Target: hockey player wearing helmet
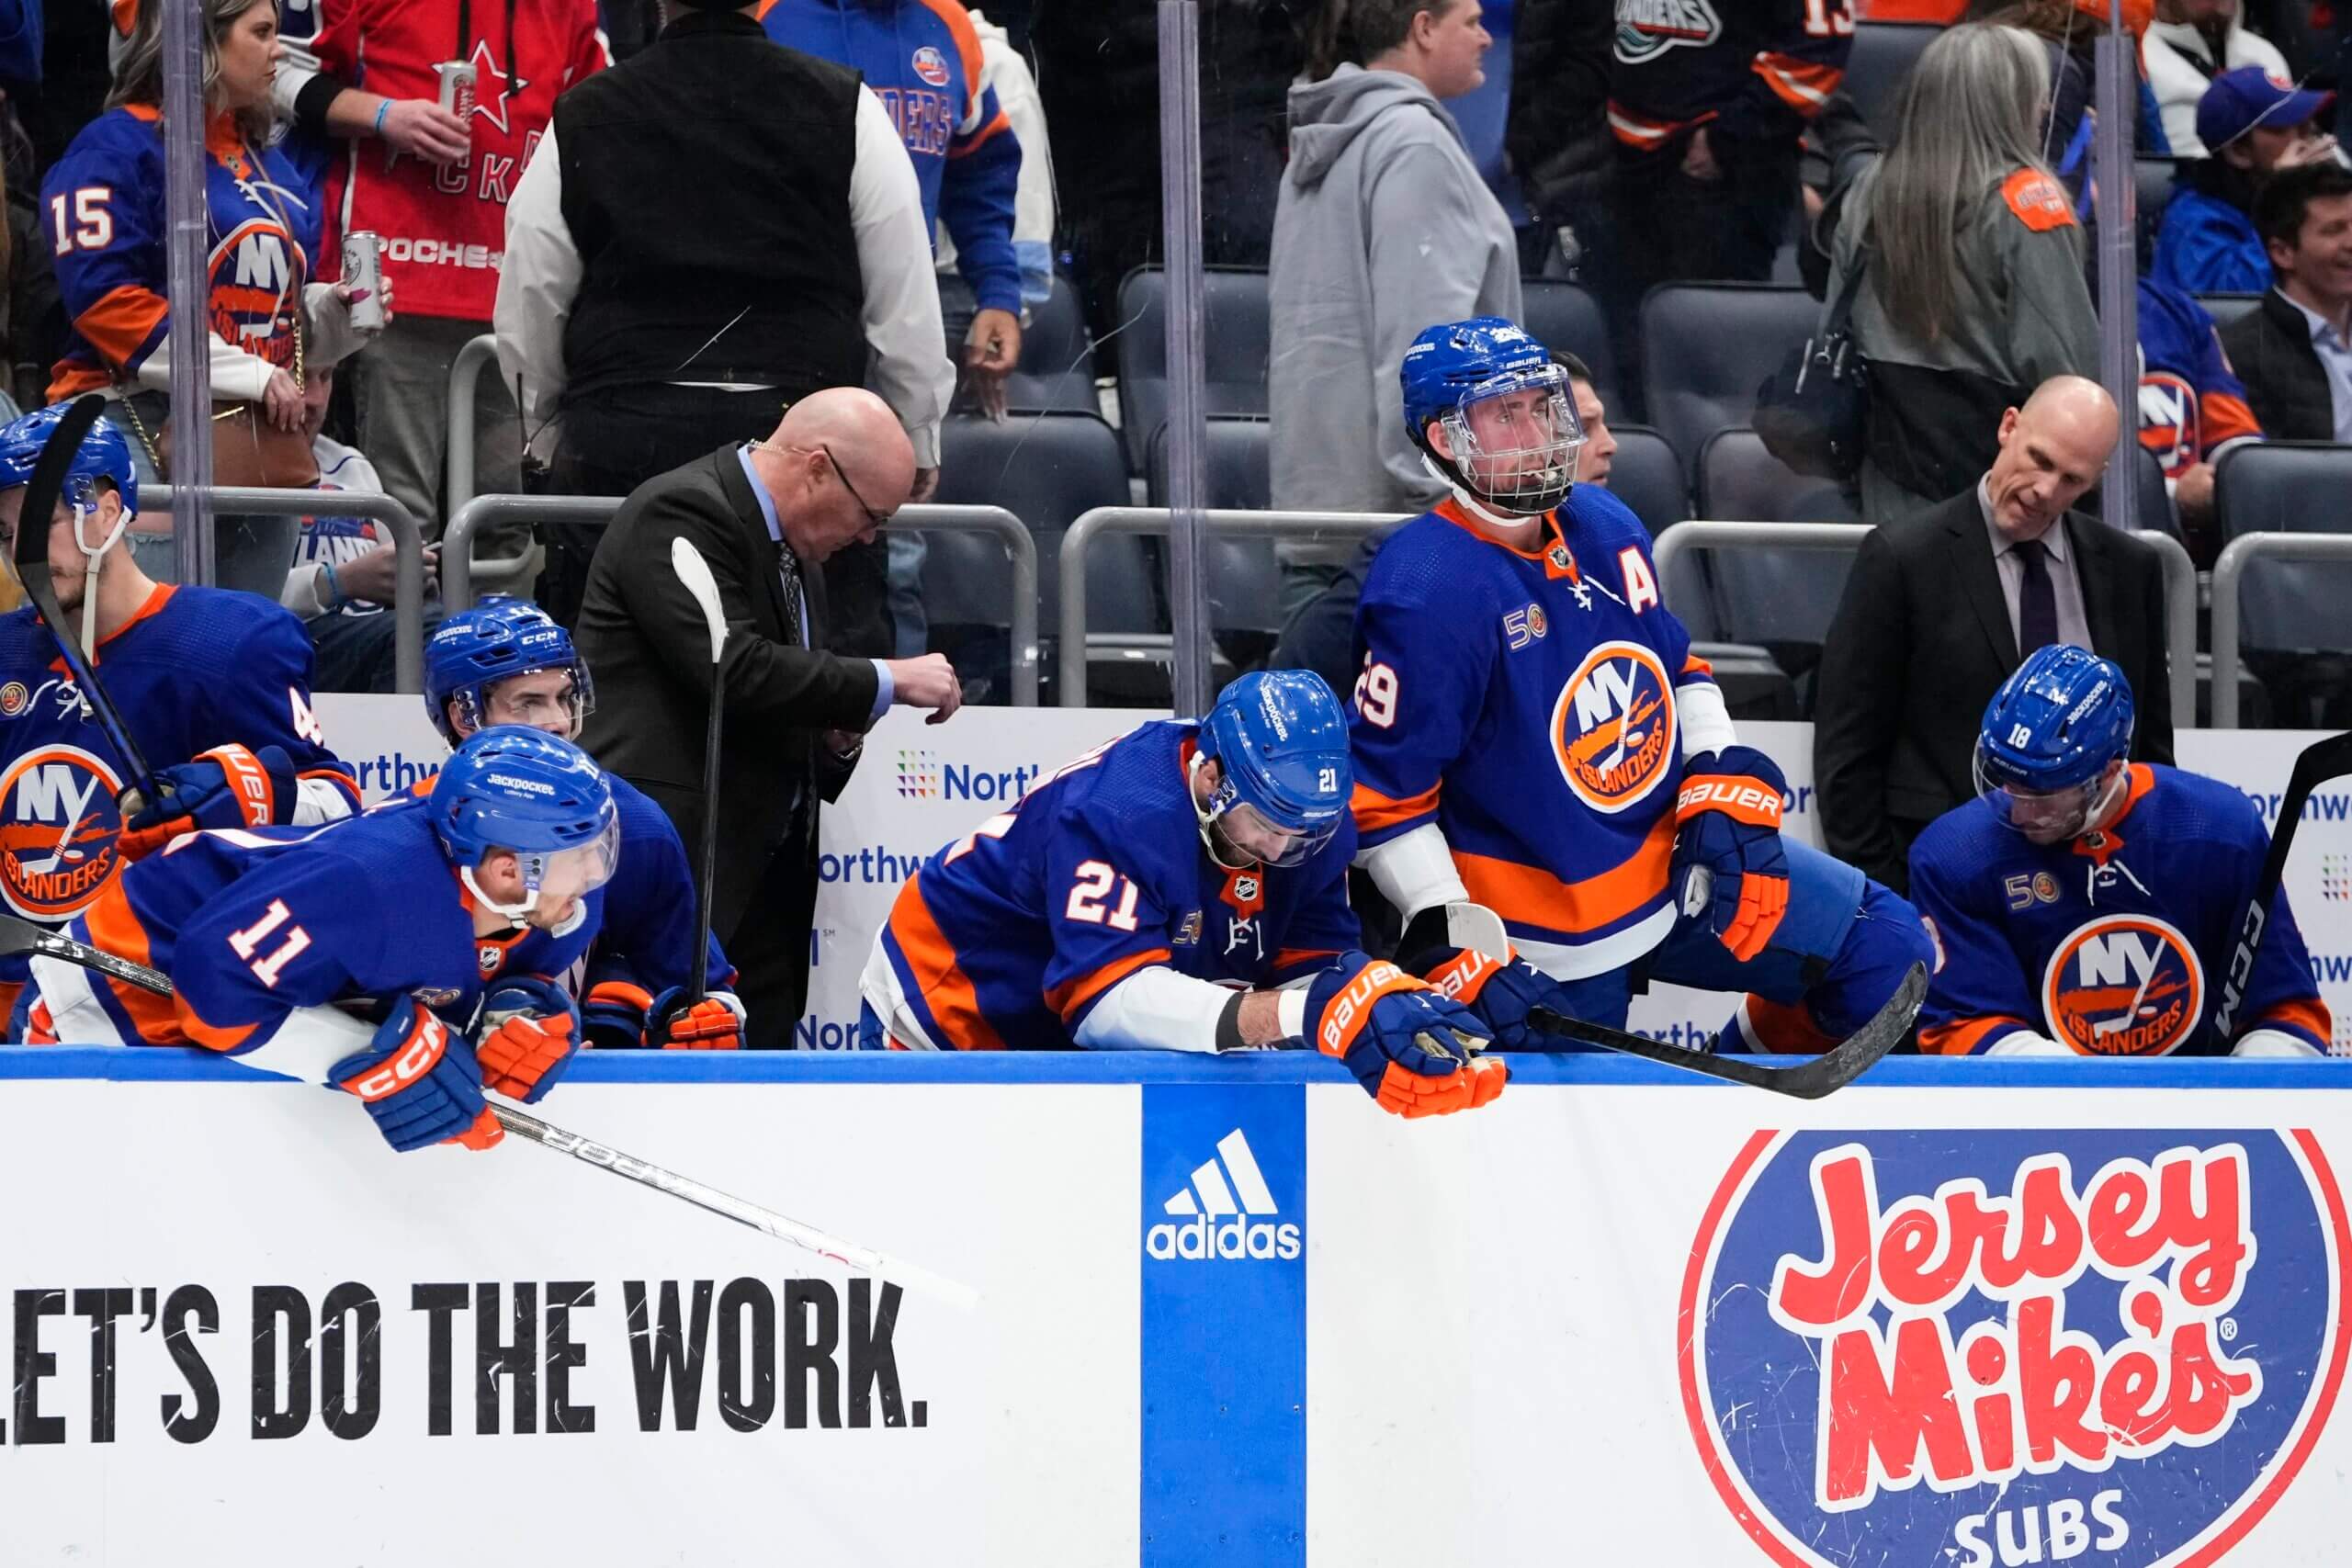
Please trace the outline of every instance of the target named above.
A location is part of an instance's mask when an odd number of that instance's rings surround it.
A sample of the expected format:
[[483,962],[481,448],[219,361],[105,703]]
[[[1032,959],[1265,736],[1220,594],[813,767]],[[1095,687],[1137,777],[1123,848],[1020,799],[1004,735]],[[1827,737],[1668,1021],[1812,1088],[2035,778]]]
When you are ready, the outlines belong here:
[[1152,1048],[1208,1052],[1306,1044],[1341,1060],[1383,1107],[1406,1117],[1444,1113],[1485,1104],[1502,1090],[1507,1069],[1476,1055],[1488,1032],[1426,983],[1365,953],[1344,886],[1355,835],[1347,811],[1352,782],[1343,709],[1329,684],[1308,671],[1249,673],[1230,684],[1204,720],[1151,723],[1069,764],[1034,787],[1019,805],[927,860],[900,892],[863,976],[862,1044],[901,1049]]
[[2164,765],[2130,762],[2134,700],[2121,667],[2076,646],[2049,645],[2030,655],[1987,705],[1973,766],[1979,796],[1932,822],[1911,848],[1912,890],[1939,957],[1920,1018],[1922,1052],[1949,1055],[2319,1056],[2331,1045],[2332,1022],[2283,888],[2274,900],[2229,1037],[2215,1034],[2213,996],[2269,844],[2257,809],[2233,786]]
[[[1407,922],[1399,960],[1473,1005],[1502,1046],[1534,1049],[1548,1038],[1527,1025],[1535,1006],[1620,1027],[1635,976],[1746,995],[1731,1026],[1751,1049],[1820,1050],[1860,1026],[1886,1002],[1927,945],[1915,914],[1895,895],[1780,834],[1786,793],[1777,766],[1738,740],[1712,673],[1663,602],[1646,532],[1625,506],[1599,486],[1573,484],[1582,432],[1563,375],[1543,345],[1508,320],[1482,318],[1431,327],[1416,340],[1401,364],[1402,402],[1413,439],[1453,494],[1392,535],[1372,565],[1358,608],[1351,735],[1359,863]],[[1512,939],[1510,955],[1474,953],[1456,914],[1464,903],[1493,911]]]
[[511,975],[509,962],[533,932],[555,939],[541,958],[559,975],[590,947],[620,843],[617,815],[603,773],[576,746],[532,729],[502,726],[469,737],[442,770],[428,798],[387,802],[356,819],[319,829],[232,829],[192,834],[119,877],[71,927],[74,939],[169,973],[175,993],[167,999],[66,963],[36,958],[32,1037],[93,1043],[195,1045],[356,1094],[396,1150],[456,1139],[485,1148],[500,1135],[482,1097],[485,1087],[531,1101],[546,1093],[578,1049],[577,1017],[539,976]]

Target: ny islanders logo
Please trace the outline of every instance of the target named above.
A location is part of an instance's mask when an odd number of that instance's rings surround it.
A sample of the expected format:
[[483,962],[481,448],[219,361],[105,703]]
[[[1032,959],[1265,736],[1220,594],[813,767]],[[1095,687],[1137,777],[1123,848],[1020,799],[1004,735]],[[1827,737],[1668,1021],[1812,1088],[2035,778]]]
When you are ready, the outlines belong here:
[[2042,980],[2042,1009],[2052,1037],[2084,1055],[2150,1056],[2170,1054],[2197,1032],[2205,1008],[2204,978],[2193,948],[2177,927],[2149,915],[2116,915],[2088,920],[2060,943],[2050,961]]
[[2230,1553],[2295,1481],[2328,1419],[2346,1369],[2346,1217],[2335,1178],[2310,1131],[2001,1130],[1758,1132],[1734,1160],[1702,1219],[1682,1284],[1678,1337],[1679,1382],[1690,1431],[1721,1500],[1770,1561],[1788,1568],[1884,1561],[1966,1568],[2050,1562],[2093,1568],[2199,1568]]
[[933,87],[944,87],[949,84],[950,74],[944,57],[937,48],[926,45],[916,50],[911,56],[911,66],[917,76],[927,85]]
[[1589,807],[1615,815],[1648,796],[1667,775],[1678,744],[1672,691],[1667,672],[1654,651],[1632,642],[1613,641],[1598,645],[1563,687],[1551,719],[1556,760],[1570,788]]
[[1712,0],[1616,0],[1614,51],[1618,60],[1629,64],[1639,63],[1678,46],[1703,47],[1713,43],[1721,36],[1722,24]]
[[119,860],[115,842],[123,824],[116,799],[123,786],[110,765],[87,750],[67,745],[49,745],[22,754],[0,777],[0,894],[19,915],[51,924],[64,920],[88,903],[114,873]]

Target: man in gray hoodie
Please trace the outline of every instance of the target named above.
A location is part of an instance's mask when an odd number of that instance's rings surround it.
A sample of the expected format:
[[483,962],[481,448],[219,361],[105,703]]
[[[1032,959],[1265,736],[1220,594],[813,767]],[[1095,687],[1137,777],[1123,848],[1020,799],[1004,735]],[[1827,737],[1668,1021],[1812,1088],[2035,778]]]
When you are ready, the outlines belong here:
[[[1357,0],[1334,44],[1340,63],[1320,80],[1295,85],[1290,93],[1290,161],[1279,193],[1270,265],[1272,502],[1277,509],[1414,513],[1447,492],[1406,434],[1397,370],[1414,336],[1432,322],[1490,314],[1517,320],[1522,309],[1515,237],[1504,210],[1481,180],[1453,116],[1438,101],[1475,90],[1485,77],[1479,62],[1491,40],[1479,21],[1479,0]],[[1281,543],[1286,615],[1335,578],[1354,552],[1349,541]]]

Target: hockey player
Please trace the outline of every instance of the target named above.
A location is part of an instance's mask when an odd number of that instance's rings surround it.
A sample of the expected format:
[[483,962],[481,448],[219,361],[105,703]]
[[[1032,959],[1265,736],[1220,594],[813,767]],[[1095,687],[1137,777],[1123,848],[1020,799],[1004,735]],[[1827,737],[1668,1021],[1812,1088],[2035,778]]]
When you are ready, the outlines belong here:
[[1924,1054],[2311,1056],[2325,1054],[2333,1025],[2283,889],[2274,901],[2230,1038],[2214,1034],[2212,986],[2219,985],[2269,840],[2256,808],[2235,787],[2166,766],[2129,762],[2133,696],[2120,667],[2080,648],[2052,645],[2030,656],[1988,705],[1974,760],[1979,798],[1943,815],[1911,848],[1912,890],[1938,951],[1938,964],[1919,1021]]
[[[529,932],[560,938],[548,956],[560,975],[595,936],[595,893],[613,874],[620,831],[605,777],[578,748],[530,729],[503,726],[470,737],[442,769],[428,799],[384,802],[357,819],[314,829],[218,829],[186,836],[119,877],[72,926],[74,938],[168,973],[175,989],[168,999],[50,957],[35,959],[34,1037],[88,1043],[196,1045],[356,1095],[396,1150],[456,1139],[479,1149],[501,1135],[482,1097],[484,1087],[529,1101],[542,1097],[578,1050],[577,1014],[545,978],[511,976],[501,961]],[[458,1024],[481,1017],[470,1045]]]
[[[714,935],[708,942],[706,998],[689,1005],[690,948],[695,928],[695,884],[683,843],[665,812],[624,779],[606,774],[626,848],[605,896],[601,930],[581,984],[584,1030],[592,1045],[731,1050],[741,1045],[743,1007],[730,989],[735,976]],[[453,748],[487,726],[523,725],[573,741],[594,702],[593,682],[568,633],[535,604],[509,598],[496,598],[445,619],[424,649],[425,705],[434,723]],[[514,959],[525,970],[557,973],[540,955],[525,952]]]
[[[29,604],[0,618],[0,893],[16,914],[49,926],[60,926],[88,905],[122,864],[195,828],[319,824],[351,816],[360,797],[350,771],[329,751],[311,705],[311,649],[300,622],[277,604],[245,594],[194,586],[159,586],[142,573],[122,536],[135,509],[131,456],[120,433],[103,418],[84,437],[48,529],[54,594],[143,754],[175,788],[170,807],[154,801],[126,824],[117,799],[134,780],[98,724],[86,716],[51,634]],[[27,485],[43,446],[66,411],[59,404],[0,426],[0,548],[12,553]],[[27,975],[24,958],[0,959],[0,1004],[13,1008]]]
[[1309,671],[1246,674],[1227,687],[1204,721],[1158,721],[1076,760],[1034,787],[1017,807],[927,860],[900,892],[862,977],[861,1043],[870,1049],[1152,1048],[1209,1052],[1306,1043],[1341,1060],[1385,1110],[1413,1117],[1481,1106],[1502,1091],[1508,1068],[1474,1054],[1487,1033],[1465,1010],[1394,964],[1366,956],[1344,886],[1353,836],[1347,816],[1351,773],[1342,708],[1329,684]]
[[[1737,742],[1722,695],[1681,625],[1662,604],[1646,533],[1625,505],[1599,486],[1571,484],[1581,432],[1561,373],[1544,348],[1507,320],[1484,318],[1430,328],[1408,348],[1401,366],[1404,408],[1418,445],[1453,494],[1394,533],[1373,564],[1359,604],[1353,742],[1358,863],[1407,920],[1399,961],[1469,999],[1504,1047],[1541,1047],[1525,1017],[1533,1005],[1615,1027],[1625,1020],[1634,974],[1700,988],[1748,993],[1734,1021],[1751,1049],[1816,1052],[1854,1032],[1884,1004],[1928,944],[1909,905],[1854,870],[1781,836],[1783,778],[1768,757]],[[1446,905],[1471,900],[1499,914],[1518,950],[1511,962],[1428,967],[1455,954]]]

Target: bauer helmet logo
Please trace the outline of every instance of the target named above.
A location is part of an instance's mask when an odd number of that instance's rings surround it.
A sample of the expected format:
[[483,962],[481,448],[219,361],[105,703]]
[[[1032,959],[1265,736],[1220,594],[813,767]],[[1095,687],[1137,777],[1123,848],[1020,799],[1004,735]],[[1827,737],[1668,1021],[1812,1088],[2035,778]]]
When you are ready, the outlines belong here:
[[1613,641],[1597,646],[1562,688],[1551,720],[1555,759],[1569,787],[1589,807],[1606,814],[1616,814],[1648,797],[1669,774],[1676,752],[1677,723],[1670,680],[1654,650],[1632,642]]

